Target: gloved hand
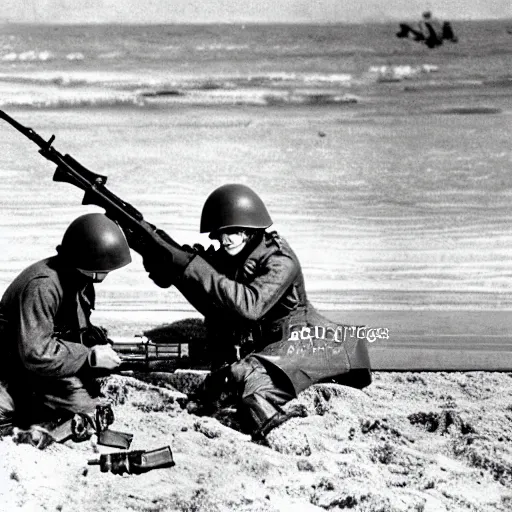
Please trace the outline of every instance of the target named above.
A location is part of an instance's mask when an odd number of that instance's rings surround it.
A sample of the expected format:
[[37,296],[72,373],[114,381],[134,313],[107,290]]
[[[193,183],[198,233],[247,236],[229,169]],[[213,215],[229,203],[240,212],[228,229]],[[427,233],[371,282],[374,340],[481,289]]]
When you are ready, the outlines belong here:
[[146,241],[133,231],[127,228],[122,228],[129,246],[133,250],[142,255],[146,249],[147,245]]
[[143,265],[150,278],[155,284],[161,288],[167,288],[171,286],[176,276],[174,265],[174,259],[172,254],[159,246],[155,245],[152,251],[147,251],[143,257]]
[[192,252],[200,256],[207,261],[214,256],[216,252],[215,247],[211,244],[207,249],[202,245],[196,242],[193,246],[185,245],[182,246],[182,249],[189,252]]
[[[127,240],[129,247],[138,253],[142,255],[148,250],[149,240],[150,242],[150,237],[141,230],[139,231],[135,231],[125,226],[121,226]],[[139,221],[150,231],[155,231],[158,229],[154,225],[144,220]]]
[[172,285],[175,278],[182,273],[197,253],[194,251],[181,246],[177,243],[163,230],[157,229],[156,233],[166,245],[154,243],[152,249],[147,251],[143,256],[143,263],[145,270],[149,273],[149,277],[161,288],[167,288]]
[[205,250],[205,248],[200,244],[196,243],[191,246],[187,244],[182,245],[182,249],[190,252],[194,252],[198,254],[204,254]]
[[82,331],[81,332],[81,339],[83,344],[89,348],[98,345],[113,344],[112,340],[108,338],[108,331],[104,327],[91,325]]
[[123,229],[129,245],[132,249],[142,255],[144,268],[149,273],[149,277],[161,288],[167,288],[171,286],[176,276],[180,274],[186,267],[197,252],[191,249],[186,246],[182,247],[176,242],[164,231],[145,221],[141,221],[153,232],[155,236],[148,235],[143,237],[137,232],[125,227]]

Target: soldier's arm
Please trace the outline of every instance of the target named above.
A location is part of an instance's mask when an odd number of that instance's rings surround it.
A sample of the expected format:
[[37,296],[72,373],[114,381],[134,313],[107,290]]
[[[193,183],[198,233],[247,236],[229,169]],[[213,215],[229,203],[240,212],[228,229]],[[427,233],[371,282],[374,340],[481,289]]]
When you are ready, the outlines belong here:
[[201,257],[195,257],[190,263],[176,286],[197,309],[204,314],[206,308],[215,308],[230,311],[248,320],[258,320],[266,314],[277,302],[293,282],[299,270],[298,266],[292,258],[282,253],[278,253],[270,256],[263,267],[258,269],[253,280],[248,285],[228,278],[219,272]]
[[73,375],[86,363],[89,353],[89,349],[83,345],[59,339],[54,336],[54,321],[61,299],[58,290],[51,286],[46,278],[39,278],[29,282],[20,296],[18,323],[15,327],[17,331],[17,338],[19,353],[22,361],[27,369],[40,375],[52,377],[65,377]]

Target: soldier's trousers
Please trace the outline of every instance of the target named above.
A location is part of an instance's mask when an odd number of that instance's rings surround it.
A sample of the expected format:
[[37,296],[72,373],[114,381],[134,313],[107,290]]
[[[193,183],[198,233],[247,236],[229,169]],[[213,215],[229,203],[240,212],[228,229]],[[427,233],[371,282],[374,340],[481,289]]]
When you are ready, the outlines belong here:
[[279,373],[270,372],[255,356],[249,356],[231,365],[230,370],[230,380],[234,385],[238,401],[238,408],[246,430],[251,433],[258,431],[273,417],[282,411],[281,407],[294,398],[292,390],[288,390],[288,385]]
[[63,378],[56,378],[38,379],[28,387],[26,382],[17,386],[12,383],[6,384],[0,383],[0,424],[13,424],[25,428],[35,423],[51,421],[77,413],[94,413],[97,404],[101,403],[100,399],[92,395],[81,379],[75,376]]

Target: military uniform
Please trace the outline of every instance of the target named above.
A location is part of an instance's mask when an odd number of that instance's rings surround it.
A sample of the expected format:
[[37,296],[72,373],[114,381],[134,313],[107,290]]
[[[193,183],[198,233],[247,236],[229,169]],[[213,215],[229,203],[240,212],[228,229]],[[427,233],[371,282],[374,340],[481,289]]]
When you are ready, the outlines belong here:
[[[213,191],[204,204],[201,216],[200,231],[221,242],[223,247],[218,250],[199,250],[179,245],[163,231],[156,230],[167,247],[139,247],[136,238],[127,233],[129,244],[143,255],[144,267],[153,281],[162,288],[174,285],[197,310],[204,315],[209,337],[213,371],[203,387],[202,402],[213,401],[216,389],[225,385],[235,390],[239,400],[239,409],[247,430],[255,437],[264,437],[268,431],[288,419],[281,407],[310,385],[328,379],[342,379],[344,384],[363,387],[371,382],[370,367],[365,341],[350,336],[342,342],[325,339],[319,334],[334,324],[319,314],[308,301],[300,263],[288,243],[275,232],[266,231],[273,223],[263,201],[252,189],[242,184],[226,184]],[[312,326],[316,336],[302,336],[302,331],[311,332]]]
[[323,380],[343,377],[343,384],[363,387],[371,382],[370,365],[365,340],[349,336],[342,342],[312,337],[306,340],[292,335],[301,331],[303,327],[333,328],[334,324],[317,312],[307,299],[302,270],[297,257],[287,242],[276,233],[259,232],[239,256],[229,256],[222,250],[205,252],[192,258],[174,284],[197,310],[205,316],[214,370],[226,363],[231,363],[227,379],[236,389],[241,401],[241,409],[252,431],[261,429],[273,416],[281,411],[281,407],[310,385]]
[[0,391],[0,422],[13,419],[18,423],[32,423],[38,415],[44,416],[48,409],[58,412],[93,412],[98,401],[93,392],[94,387],[91,372],[87,364],[89,348],[81,342],[91,327],[89,318],[94,305],[94,288],[92,283],[78,278],[75,270],[64,268],[59,258],[55,256],[38,262],[25,269],[12,283],[5,292],[0,303],[2,323],[0,337],[3,355],[0,365]]

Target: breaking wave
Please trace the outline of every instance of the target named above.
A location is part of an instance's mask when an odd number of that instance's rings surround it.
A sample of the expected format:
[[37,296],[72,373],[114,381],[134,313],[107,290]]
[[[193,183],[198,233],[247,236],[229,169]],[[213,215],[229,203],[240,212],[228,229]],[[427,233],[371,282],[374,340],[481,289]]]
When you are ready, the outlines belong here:
[[15,52],[9,52],[0,56],[0,62],[43,62],[52,61],[58,59],[63,59],[69,61],[81,61],[85,59],[84,53],[78,52],[67,53],[62,56],[61,57],[50,51],[40,51],[31,50],[17,53]]
[[161,107],[173,105],[248,105],[261,106],[284,105],[330,105],[358,103],[357,95],[346,93],[352,77],[346,74],[290,73],[273,73],[244,76],[207,77],[189,76],[171,77],[130,73],[77,71],[68,73],[47,71],[33,73],[0,73],[0,107],[48,108],[110,107],[114,106]]
[[371,66],[369,70],[370,75],[374,75],[378,82],[383,82],[400,81],[410,79],[422,74],[436,72],[439,70],[438,66],[429,64],[424,64],[419,66],[403,65],[393,65]]
[[[53,70],[6,70],[0,74],[0,107],[41,108],[95,108],[125,106],[161,108],[178,105],[203,106],[261,106],[294,105],[300,106],[343,105],[358,103],[365,97],[365,88],[381,82],[402,81],[438,71],[437,65],[424,64],[419,66],[403,65],[370,66],[365,72],[356,76],[350,73],[336,72],[312,72],[274,71],[211,76],[206,74],[171,74],[166,70],[154,70],[148,74],[127,70],[90,70],[81,66],[71,71]],[[12,58],[41,59],[53,59],[51,52],[27,52],[23,54],[13,54]],[[68,60],[79,60],[84,58],[83,54],[74,52],[66,54]],[[5,54],[4,59],[12,54]]]
[[[350,84],[353,78],[351,74],[343,73],[310,73],[272,72],[261,74],[255,74],[231,76],[216,76],[178,75],[174,77],[156,74],[144,75],[139,72],[78,71],[67,72],[53,71],[8,72],[0,73],[0,83],[15,83],[41,85],[59,85],[67,87],[78,85],[100,86],[112,88],[122,87],[126,89],[135,89],[143,87],[181,87],[185,89],[204,89],[223,88],[230,89],[238,87],[270,86],[291,85],[305,86],[326,85],[341,86]],[[78,55],[71,54],[70,58],[79,59]]]
[[258,91],[253,90],[249,91],[204,91],[182,92],[171,90],[159,90],[159,91],[135,93],[125,92],[107,92],[75,91],[71,94],[61,95],[17,95],[13,97],[2,95],[0,102],[0,107],[51,108],[107,107],[124,106],[147,107],[162,107],[179,105],[200,106],[240,105],[255,106],[290,105],[329,105],[358,103],[358,99],[354,96],[323,93],[299,92],[290,93],[286,92]]

